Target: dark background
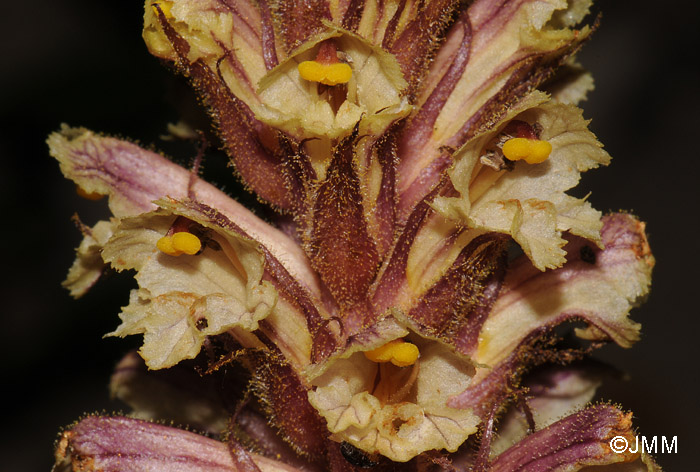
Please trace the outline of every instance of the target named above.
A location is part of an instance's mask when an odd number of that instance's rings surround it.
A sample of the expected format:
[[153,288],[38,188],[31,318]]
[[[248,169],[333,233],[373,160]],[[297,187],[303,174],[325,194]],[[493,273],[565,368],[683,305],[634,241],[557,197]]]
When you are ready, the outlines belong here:
[[[32,2],[3,2],[0,18],[0,132],[2,227],[0,246],[3,273],[0,385],[4,394],[0,448],[0,469],[8,471],[48,471],[52,463],[52,445],[60,428],[86,413],[121,408],[108,398],[107,384],[113,364],[140,339],[101,339],[102,335],[117,327],[119,306],[128,302],[129,277],[113,277],[76,302],[60,286],[81,237],[69,219],[76,210],[89,225],[105,214],[103,205],[80,200],[47,152],[45,137],[63,122],[164,147],[158,138],[167,123],[177,121],[181,82],[149,56],[140,38],[142,1],[105,2],[36,0]],[[678,454],[656,455],[667,471],[697,470],[698,428],[698,346],[700,342],[698,256],[698,138],[700,132],[697,60],[699,10],[695,2],[601,2],[603,26],[579,56],[582,63],[595,73],[597,88],[582,105],[594,131],[615,160],[609,168],[592,171],[584,177],[581,188],[594,191],[590,200],[601,211],[629,209],[646,221],[657,262],[652,293],[647,303],[631,315],[644,324],[642,341],[630,350],[607,346],[597,355],[625,371],[629,379],[608,382],[600,395],[635,411],[635,423],[646,436],[678,436]],[[213,152],[207,163],[216,169],[223,158]],[[228,188],[236,188],[226,173],[216,179]],[[191,156],[191,148],[180,152]]]

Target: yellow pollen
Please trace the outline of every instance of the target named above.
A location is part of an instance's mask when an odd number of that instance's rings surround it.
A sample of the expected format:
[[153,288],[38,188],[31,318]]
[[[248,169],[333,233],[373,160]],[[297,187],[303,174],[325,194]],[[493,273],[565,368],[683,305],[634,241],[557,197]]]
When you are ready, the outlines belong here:
[[389,342],[373,350],[363,352],[365,357],[371,361],[381,363],[390,362],[399,367],[404,367],[412,365],[416,362],[419,357],[419,351],[417,346],[399,339]]
[[552,146],[549,142],[541,140],[522,138],[513,138],[506,141],[503,145],[502,150],[505,157],[512,161],[524,160],[529,164],[536,164],[544,162],[549,156],[552,150]]
[[348,82],[352,76],[352,69],[348,64],[340,62],[329,64],[325,64],[315,61],[304,61],[298,65],[298,70],[302,78],[309,81],[318,82],[323,84],[332,86]]
[[172,242],[172,236],[164,236],[158,240],[156,245],[157,249],[166,254],[175,256],[176,255],[181,255],[174,248]]
[[100,199],[104,197],[104,195],[96,192],[89,192],[79,186],[76,186],[76,193],[81,197],[86,199],[95,201]]
[[178,256],[184,254],[193,255],[200,251],[201,247],[202,247],[200,239],[196,236],[187,232],[179,232],[169,236],[165,236],[159,239],[156,245],[159,250],[164,253],[173,256]]

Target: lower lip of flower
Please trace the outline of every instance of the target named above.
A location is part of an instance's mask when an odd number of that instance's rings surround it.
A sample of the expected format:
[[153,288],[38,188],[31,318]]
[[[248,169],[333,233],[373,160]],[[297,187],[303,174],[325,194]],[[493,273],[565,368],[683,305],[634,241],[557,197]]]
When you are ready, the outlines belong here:
[[474,367],[441,343],[409,334],[409,343],[398,340],[385,344],[376,350],[396,350],[396,346],[413,345],[419,353],[411,364],[401,367],[388,360],[376,362],[370,359],[383,354],[387,357],[394,357],[381,352],[356,352],[348,358],[334,360],[323,374],[313,380],[314,389],[309,392],[309,401],[326,420],[328,428],[335,440],[346,441],[370,454],[379,453],[395,461],[406,461],[426,450],[441,449],[456,450],[468,436],[475,432],[480,420],[469,410],[458,410],[446,406],[447,398],[466,389],[474,373]]

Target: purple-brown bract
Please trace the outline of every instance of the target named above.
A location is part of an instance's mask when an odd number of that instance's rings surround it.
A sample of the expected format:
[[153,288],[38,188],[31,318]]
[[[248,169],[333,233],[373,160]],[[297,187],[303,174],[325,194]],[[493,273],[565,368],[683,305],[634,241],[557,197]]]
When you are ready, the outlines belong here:
[[[47,140],[64,173],[87,195],[107,195],[113,217],[88,229],[65,284],[74,296],[84,295],[106,267],[134,271],[138,283],[113,335],[143,334],[143,348],[121,361],[112,379],[112,392],[133,407],[133,417],[87,417],[63,432],[56,452],[58,469],[117,471],[375,470],[574,471],[593,466],[629,471],[659,470],[651,458],[639,453],[615,453],[608,444],[613,437],[634,438],[630,414],[608,404],[589,405],[599,381],[579,360],[584,350],[561,350],[551,330],[565,321],[581,321],[574,333],[593,347],[609,341],[628,348],[638,339],[640,326],[628,318],[629,310],[647,294],[654,262],[640,221],[626,213],[603,216],[586,201],[566,194],[584,171],[610,162],[576,106],[593,83],[572,57],[598,23],[585,26],[590,0],[531,0],[458,2],[449,0],[277,0],[147,0],[143,37],[150,51],[188,77],[209,108],[223,144],[242,182],[280,216],[268,224],[189,170],[132,143],[65,126]],[[210,434],[211,438],[144,420],[171,419]],[[526,370],[553,360],[564,366],[542,368],[528,380]]]

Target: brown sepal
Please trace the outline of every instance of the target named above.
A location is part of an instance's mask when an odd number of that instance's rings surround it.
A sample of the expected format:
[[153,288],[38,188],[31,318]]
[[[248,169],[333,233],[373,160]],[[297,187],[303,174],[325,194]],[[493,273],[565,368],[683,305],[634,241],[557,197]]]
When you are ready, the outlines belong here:
[[353,164],[355,153],[356,133],[343,140],[336,148],[324,182],[319,187],[316,194],[307,251],[314,267],[341,308],[351,307],[367,297],[369,287],[378,267],[379,259],[376,246],[370,235],[365,217],[359,180]]
[[508,237],[494,233],[489,233],[473,239],[461,252],[450,268],[420,299],[416,305],[409,311],[407,317],[417,325],[416,329],[454,346],[459,351],[468,355],[476,347],[479,332],[499,292],[505,274]]
[[328,431],[325,422],[308,401],[307,390],[296,372],[282,357],[268,340],[270,351],[266,352],[259,351],[252,354],[251,358],[255,371],[252,387],[272,425],[279,430],[280,436],[294,448],[296,452],[309,458],[311,462],[322,464],[325,460]]
[[275,16],[278,22],[278,26],[288,52],[295,48],[308,38],[323,29],[323,20],[331,20],[331,13],[329,7],[328,2],[324,0],[280,0],[276,6]]
[[395,56],[409,85],[408,90],[410,94],[414,93],[417,86],[423,78],[434,52],[440,44],[438,38],[443,38],[446,29],[459,2],[454,0],[428,0],[396,38],[392,38],[394,33],[385,36],[382,46],[387,49]]
[[[287,186],[282,158],[278,150],[271,149],[263,143],[275,142],[276,133],[273,129],[256,120],[250,108],[233,94],[227,86],[219,71],[215,72],[200,58],[191,63],[188,58],[190,47],[186,40],[177,33],[160,9],[156,6],[163,31],[178,55],[180,68],[184,75],[188,76],[209,107],[210,111],[218,126],[218,132],[225,144],[226,150],[244,183],[248,186],[262,199],[281,209],[290,209],[294,204]],[[229,60],[234,71],[241,69],[234,55],[227,51],[216,64],[218,70],[223,60]],[[225,45],[219,44],[225,50]],[[272,61],[271,55],[267,60]]]

